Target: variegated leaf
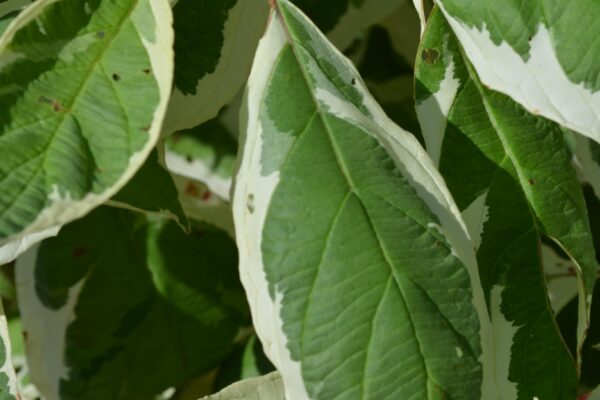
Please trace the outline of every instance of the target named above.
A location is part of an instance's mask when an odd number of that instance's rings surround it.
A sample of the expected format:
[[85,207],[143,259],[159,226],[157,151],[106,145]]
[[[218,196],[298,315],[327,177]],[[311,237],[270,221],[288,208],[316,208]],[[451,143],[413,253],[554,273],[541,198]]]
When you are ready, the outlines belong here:
[[13,366],[11,344],[7,321],[7,320],[1,300],[0,303],[0,398],[4,400],[20,400],[19,390],[17,377]]
[[593,33],[599,28],[600,2],[593,0],[524,0],[502,1],[460,0],[434,0],[440,6],[465,50],[467,56],[480,76],[482,83],[511,97],[532,113],[541,115],[600,142],[600,44]]
[[284,387],[282,379],[278,372],[274,372],[267,375],[259,377],[246,379],[235,383],[229,386],[218,393],[210,396],[205,397],[201,400],[289,400],[284,395]]
[[173,72],[171,13],[167,0],[131,0],[119,2],[64,0],[39,0],[28,7],[15,18],[0,39],[0,149],[0,244],[26,237],[66,223],[82,216],[114,195],[139,169],[157,141],[168,100]]
[[109,207],[100,207],[84,218],[65,226],[57,237],[43,242],[17,260],[16,271],[17,290],[31,378],[45,399],[62,399],[99,400],[128,398],[147,399],[209,371],[219,365],[232,349],[239,328],[247,323],[247,308],[238,278],[235,244],[225,233],[207,228],[187,237],[175,223],[162,220],[148,223],[142,215]]
[[268,2],[264,0],[178,0],[173,8],[175,36],[175,71],[174,88],[162,134],[168,134],[181,130],[192,128],[217,116],[219,110],[233,99],[247,78],[258,41],[266,26],[268,7]]
[[577,387],[577,376],[574,363],[558,332],[552,310],[549,306],[540,248],[542,235],[547,235],[569,253],[577,266],[581,296],[579,334],[580,345],[589,323],[589,310],[596,273],[595,253],[583,194],[564,144],[561,130],[556,124],[530,114],[507,96],[489,90],[481,84],[440,11],[435,10],[431,17],[421,45],[421,56],[417,64],[417,110],[428,150],[437,164],[466,221],[476,250],[481,281],[492,319],[495,371],[503,399],[558,399],[574,398]]
[[268,29],[260,44],[246,93],[243,156],[236,179],[233,204],[242,280],[248,296],[256,329],[268,357],[282,374],[288,400],[308,399],[456,398],[465,399],[495,398],[488,319],[473,251],[458,209],[435,167],[415,138],[391,122],[371,97],[351,63],[341,55],[303,14],[286,0],[276,1]]

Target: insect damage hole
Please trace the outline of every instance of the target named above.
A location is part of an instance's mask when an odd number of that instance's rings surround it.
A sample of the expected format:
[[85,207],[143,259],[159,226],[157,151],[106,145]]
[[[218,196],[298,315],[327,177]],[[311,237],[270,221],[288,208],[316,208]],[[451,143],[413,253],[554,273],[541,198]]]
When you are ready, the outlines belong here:
[[434,64],[438,58],[439,57],[439,53],[436,49],[430,48],[426,48],[424,49],[423,49],[421,54],[422,60],[428,64]]

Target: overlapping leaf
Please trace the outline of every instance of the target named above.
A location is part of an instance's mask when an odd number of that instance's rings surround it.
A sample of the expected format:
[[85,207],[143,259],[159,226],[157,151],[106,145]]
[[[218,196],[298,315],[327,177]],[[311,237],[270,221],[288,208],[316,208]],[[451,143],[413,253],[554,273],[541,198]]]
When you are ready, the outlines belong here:
[[212,369],[228,355],[241,326],[247,323],[246,305],[238,278],[235,244],[224,232],[207,229],[187,237],[176,224],[161,221],[148,224],[140,215],[110,207],[101,207],[82,219],[64,227],[58,237],[43,242],[38,248],[19,259],[16,267],[19,301],[23,326],[27,336],[26,349],[32,379],[45,398],[64,399],[119,399],[132,398],[147,399]]
[[267,33],[260,44],[247,92],[245,114],[247,118],[242,159],[234,192],[234,213],[243,282],[249,299],[256,329],[268,356],[283,376],[287,399],[365,399],[400,398],[404,399],[447,398],[474,399],[494,397],[489,342],[488,320],[472,249],[462,219],[434,165],[413,136],[394,125],[372,99],[354,68],[296,8],[285,0],[277,0]]
[[174,88],[163,130],[165,134],[192,128],[215,117],[221,108],[232,100],[247,78],[258,41],[265,28],[268,10],[268,2],[263,0],[178,0],[173,8],[175,36],[175,73]]
[[17,378],[11,357],[11,345],[8,328],[7,321],[1,301],[0,302],[0,398],[7,400],[20,400]]
[[112,197],[108,203],[111,205],[148,213],[160,215],[173,219],[185,229],[187,229],[189,224],[180,202],[178,190],[170,173],[163,167],[158,150],[154,150],[140,169],[132,179],[116,195]]
[[416,73],[418,112],[428,150],[436,162],[463,214],[476,250],[481,281],[491,315],[495,342],[495,367],[504,399],[562,399],[575,397],[577,384],[574,364],[559,334],[548,302],[540,252],[541,236],[548,235],[570,254],[578,267],[580,280],[580,341],[589,323],[588,314],[596,267],[594,248],[583,194],[562,139],[562,132],[556,124],[530,114],[507,96],[490,91],[481,84],[469,62],[464,59],[459,45],[441,13],[435,11],[431,17],[421,45],[421,56]]
[[235,383],[224,389],[218,393],[204,398],[201,400],[283,400],[287,399],[284,394],[284,387],[282,378],[278,372],[259,377],[246,379]]
[[401,5],[408,1],[406,0],[332,0],[328,1],[326,7],[320,0],[294,0],[293,3],[305,12],[312,21],[318,26],[339,49],[344,49],[349,46],[359,33],[366,28],[379,22]]
[[600,142],[600,43],[592,32],[597,32],[600,25],[600,2],[593,0],[568,0],[563,1],[539,0],[491,1],[469,0],[435,0],[441,7],[483,83],[494,89],[507,94],[526,108],[529,112],[542,115]]
[[143,163],[158,139],[171,85],[173,68],[171,14],[167,0],[132,0],[120,2],[61,0],[39,0],[19,14],[9,26],[0,40],[0,135],[0,244],[58,226],[80,217],[112,196],[129,180]]

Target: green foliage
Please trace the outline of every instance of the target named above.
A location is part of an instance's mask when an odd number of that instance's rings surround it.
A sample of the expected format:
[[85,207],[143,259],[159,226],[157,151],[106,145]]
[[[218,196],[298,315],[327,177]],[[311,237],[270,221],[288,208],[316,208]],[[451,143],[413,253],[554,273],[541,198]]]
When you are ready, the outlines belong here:
[[599,396],[600,303],[597,286],[600,239],[600,115],[597,26],[600,9],[594,0],[433,0],[121,0],[0,0],[0,265],[0,399],[131,400],[266,400],[345,399],[570,400]]

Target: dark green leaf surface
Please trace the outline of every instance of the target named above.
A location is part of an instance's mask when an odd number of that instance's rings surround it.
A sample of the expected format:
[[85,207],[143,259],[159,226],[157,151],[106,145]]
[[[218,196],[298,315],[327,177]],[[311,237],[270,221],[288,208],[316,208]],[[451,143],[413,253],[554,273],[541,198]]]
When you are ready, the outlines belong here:
[[162,215],[172,219],[179,223],[184,229],[188,228],[189,223],[179,200],[179,195],[173,179],[169,173],[161,164],[158,151],[154,150],[141,168],[125,187],[118,192],[110,201],[110,205],[114,205],[139,211]]
[[[159,221],[148,224],[140,215],[103,206],[83,219],[64,227],[58,237],[43,242],[33,259],[21,260],[18,266],[19,299],[24,328],[28,333],[28,359],[32,376],[45,397],[67,399],[148,399],[170,387],[177,386],[215,367],[229,354],[241,325],[247,323],[246,304],[239,286],[235,245],[225,233],[213,230],[197,231],[188,237],[173,223]],[[69,372],[61,375],[62,362]]]

